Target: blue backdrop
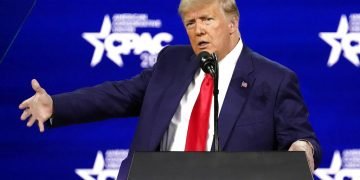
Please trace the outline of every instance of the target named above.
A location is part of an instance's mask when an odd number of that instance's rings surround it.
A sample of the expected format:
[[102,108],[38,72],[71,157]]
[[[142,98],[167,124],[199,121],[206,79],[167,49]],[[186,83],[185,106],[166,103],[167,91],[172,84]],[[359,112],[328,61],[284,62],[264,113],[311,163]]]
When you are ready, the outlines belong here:
[[[126,155],[137,122],[136,118],[109,120],[46,130],[44,134],[39,133],[38,128],[26,128],[26,123],[20,121],[21,112],[17,107],[21,101],[33,95],[33,91],[30,84],[31,78],[36,78],[49,94],[54,94],[74,90],[81,87],[95,85],[102,82],[131,78],[145,68],[153,65],[156,54],[163,46],[170,44],[189,44],[187,36],[177,11],[178,1],[142,0],[83,0],[71,1],[49,0],[38,0],[32,12],[25,22],[7,55],[0,65],[0,179],[110,179],[116,177],[121,161]],[[263,55],[284,65],[295,71],[299,77],[302,93],[310,111],[310,120],[320,141],[323,151],[323,159],[319,169],[315,173],[315,177],[321,179],[343,179],[360,178],[360,115],[359,111],[360,99],[360,0],[271,0],[237,0],[241,15],[240,28],[244,43]],[[5,27],[15,21],[17,17],[0,12],[1,27]],[[11,35],[8,28],[0,28],[0,43],[7,42]],[[18,3],[16,7],[26,9],[27,3]],[[0,6],[6,7],[8,2],[1,0]]]

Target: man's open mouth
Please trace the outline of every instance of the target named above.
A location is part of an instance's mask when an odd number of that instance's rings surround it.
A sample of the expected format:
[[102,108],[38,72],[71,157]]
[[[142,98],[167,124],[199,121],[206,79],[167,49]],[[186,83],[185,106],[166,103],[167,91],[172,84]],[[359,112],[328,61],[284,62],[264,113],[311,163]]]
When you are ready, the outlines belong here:
[[203,48],[208,47],[206,46],[210,43],[205,41],[200,41],[198,44],[199,48]]

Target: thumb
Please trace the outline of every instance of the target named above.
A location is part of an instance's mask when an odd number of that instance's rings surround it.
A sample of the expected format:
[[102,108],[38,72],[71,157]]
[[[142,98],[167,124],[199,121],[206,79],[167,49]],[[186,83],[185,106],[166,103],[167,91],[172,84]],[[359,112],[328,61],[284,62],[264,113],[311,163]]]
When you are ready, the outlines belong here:
[[36,79],[32,79],[31,83],[33,90],[37,93],[44,93],[45,91],[40,85]]

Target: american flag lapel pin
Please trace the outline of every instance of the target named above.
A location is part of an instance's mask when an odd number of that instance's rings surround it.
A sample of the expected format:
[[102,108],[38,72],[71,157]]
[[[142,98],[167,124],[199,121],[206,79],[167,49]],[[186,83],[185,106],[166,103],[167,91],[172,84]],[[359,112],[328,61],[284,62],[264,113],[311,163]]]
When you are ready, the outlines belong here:
[[244,81],[242,81],[241,86],[243,88],[247,88],[248,87],[248,83]]

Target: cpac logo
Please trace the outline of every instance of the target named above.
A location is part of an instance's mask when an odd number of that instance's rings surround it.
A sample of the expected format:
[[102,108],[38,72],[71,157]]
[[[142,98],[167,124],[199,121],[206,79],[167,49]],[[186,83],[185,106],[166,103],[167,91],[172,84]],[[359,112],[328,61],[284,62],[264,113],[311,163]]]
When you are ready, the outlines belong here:
[[97,155],[92,169],[75,169],[76,174],[80,176],[83,180],[106,180],[109,178],[116,179],[118,174],[118,171],[122,162],[127,156],[128,154],[128,150],[107,150],[105,154],[106,158],[105,159],[101,151],[97,151]]
[[156,60],[157,54],[168,43],[172,41],[173,37],[171,34],[165,32],[161,32],[153,36],[149,32],[144,32],[141,34],[136,34],[136,28],[161,28],[161,20],[152,20],[148,19],[147,14],[115,14],[113,17],[113,22],[111,22],[109,15],[105,15],[100,32],[86,32],[82,34],[82,37],[95,47],[90,66],[94,67],[101,62],[104,53],[106,50],[106,56],[118,66],[123,68],[123,60],[121,55],[129,55],[132,51],[134,55],[139,55],[142,61],[140,65],[144,68],[153,66]]
[[349,22],[346,15],[342,15],[340,21],[337,32],[321,32],[319,35],[325,42],[329,44],[332,48],[327,64],[330,68],[339,61],[340,55],[342,51],[345,58],[357,67],[360,67],[360,62],[359,58],[360,52],[360,14],[352,14],[348,17],[351,17]]
[[329,168],[318,168],[314,173],[319,179],[324,180],[340,180],[347,179],[360,180],[360,149],[351,149],[347,150],[342,151],[342,158],[340,153],[338,150],[334,152],[333,158],[331,162],[331,164]]

